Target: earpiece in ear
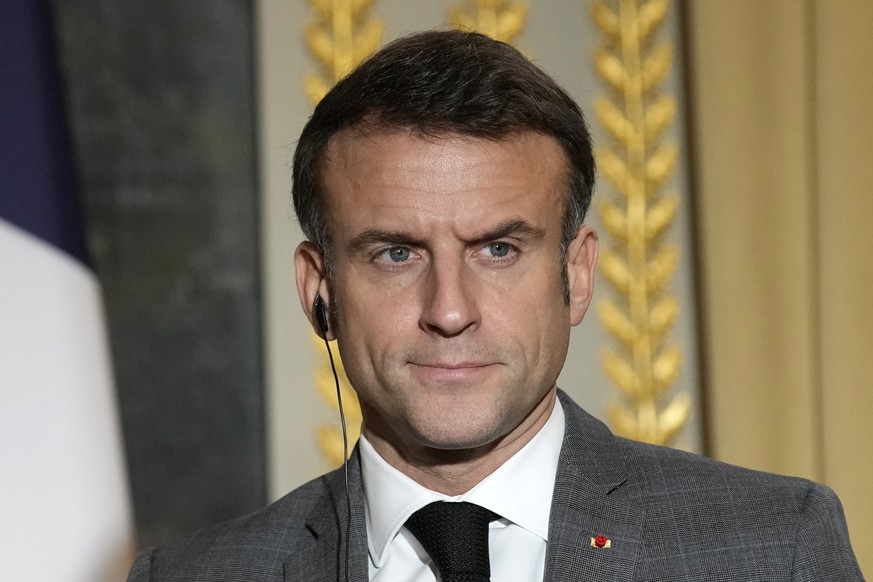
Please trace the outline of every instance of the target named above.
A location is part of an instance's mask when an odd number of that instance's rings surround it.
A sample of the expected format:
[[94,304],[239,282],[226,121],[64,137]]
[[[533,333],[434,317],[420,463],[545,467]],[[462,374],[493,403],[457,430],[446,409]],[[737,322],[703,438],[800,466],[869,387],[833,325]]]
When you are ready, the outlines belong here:
[[327,333],[329,330],[329,323],[326,305],[318,293],[316,296],[314,308],[315,312],[315,316],[318,326],[322,333]]

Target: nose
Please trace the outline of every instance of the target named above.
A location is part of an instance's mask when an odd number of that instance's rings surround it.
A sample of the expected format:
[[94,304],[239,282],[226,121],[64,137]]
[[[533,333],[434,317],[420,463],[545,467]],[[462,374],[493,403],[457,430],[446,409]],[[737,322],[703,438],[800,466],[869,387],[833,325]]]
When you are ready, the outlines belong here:
[[419,326],[426,332],[447,337],[456,336],[479,323],[479,314],[475,297],[475,283],[473,275],[463,261],[433,261],[428,275],[423,282],[425,287],[423,291],[424,299]]

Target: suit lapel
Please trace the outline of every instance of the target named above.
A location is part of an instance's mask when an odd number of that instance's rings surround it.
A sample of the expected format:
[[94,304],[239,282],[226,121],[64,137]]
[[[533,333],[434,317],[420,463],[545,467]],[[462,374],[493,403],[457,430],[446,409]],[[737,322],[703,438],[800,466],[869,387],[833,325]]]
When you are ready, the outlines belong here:
[[[344,474],[342,470],[335,471],[321,478],[324,487],[305,522],[305,526],[311,537],[301,541],[284,563],[284,582],[368,582],[368,556],[362,483],[359,456],[356,448],[349,461],[349,493],[351,497],[352,521],[348,521]],[[349,576],[345,577],[346,543],[348,543],[348,556]]]
[[[621,492],[633,482],[633,473],[626,465],[614,437],[604,425],[586,413],[564,394],[560,393],[561,402],[565,411],[567,426],[559,463],[551,511],[545,574],[545,582],[576,581],[580,579],[624,581],[632,579],[638,556],[645,511]],[[610,547],[592,547],[591,539],[603,535]]]
[[[614,437],[604,425],[586,413],[563,393],[559,392],[567,426],[560,457],[551,510],[544,582],[575,582],[581,579],[622,582],[633,579],[644,520],[644,509],[622,492],[635,484],[634,470],[627,466]],[[352,508],[351,527],[347,528],[347,512],[343,471],[335,471],[322,478],[323,488],[305,522],[310,537],[300,541],[284,563],[284,582],[345,582],[345,548],[340,539],[349,541],[349,582],[368,582],[368,553],[359,455],[356,449],[349,462],[349,487]],[[591,547],[591,539],[603,534],[609,541],[610,548]]]

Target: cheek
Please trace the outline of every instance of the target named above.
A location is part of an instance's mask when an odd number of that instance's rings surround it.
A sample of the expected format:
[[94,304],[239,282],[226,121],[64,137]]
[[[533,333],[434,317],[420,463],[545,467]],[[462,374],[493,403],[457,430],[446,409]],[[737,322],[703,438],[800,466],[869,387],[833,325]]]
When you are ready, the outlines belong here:
[[[380,338],[367,337],[377,342],[389,339],[392,334],[404,334],[417,327],[421,313],[422,293],[421,281],[416,281],[412,276],[391,278],[379,277],[374,280],[353,272],[345,284],[337,289],[346,324],[371,333],[378,333],[389,336]],[[350,334],[358,335],[355,330],[350,328]]]
[[359,368],[372,366],[372,361],[380,362],[385,359],[397,344],[401,344],[417,324],[417,319],[409,301],[402,301],[377,289],[370,289],[365,293],[360,286],[353,293],[338,293],[338,324],[337,335],[340,345],[343,346],[344,362],[347,366]]
[[504,317],[524,323],[528,332],[536,334],[540,329],[568,321],[567,308],[564,298],[560,269],[552,268],[541,268],[527,272],[523,278],[515,280],[500,291],[499,297],[495,297],[495,304],[504,306]]
[[570,323],[569,308],[564,302],[559,285],[551,284],[539,286],[521,301],[517,301],[513,306],[511,313],[507,313],[507,326],[511,327],[513,334],[529,353],[529,357],[534,358],[530,365],[535,369],[551,368],[562,364],[566,353],[566,345],[569,340]]

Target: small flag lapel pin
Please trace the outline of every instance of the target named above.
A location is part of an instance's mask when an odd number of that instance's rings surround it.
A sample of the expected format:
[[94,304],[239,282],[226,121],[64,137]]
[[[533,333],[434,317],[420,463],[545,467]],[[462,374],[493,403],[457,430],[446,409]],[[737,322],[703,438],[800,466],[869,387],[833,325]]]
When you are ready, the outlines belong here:
[[590,546],[593,548],[603,549],[607,549],[611,548],[612,544],[611,540],[605,536],[601,534],[590,538]]

